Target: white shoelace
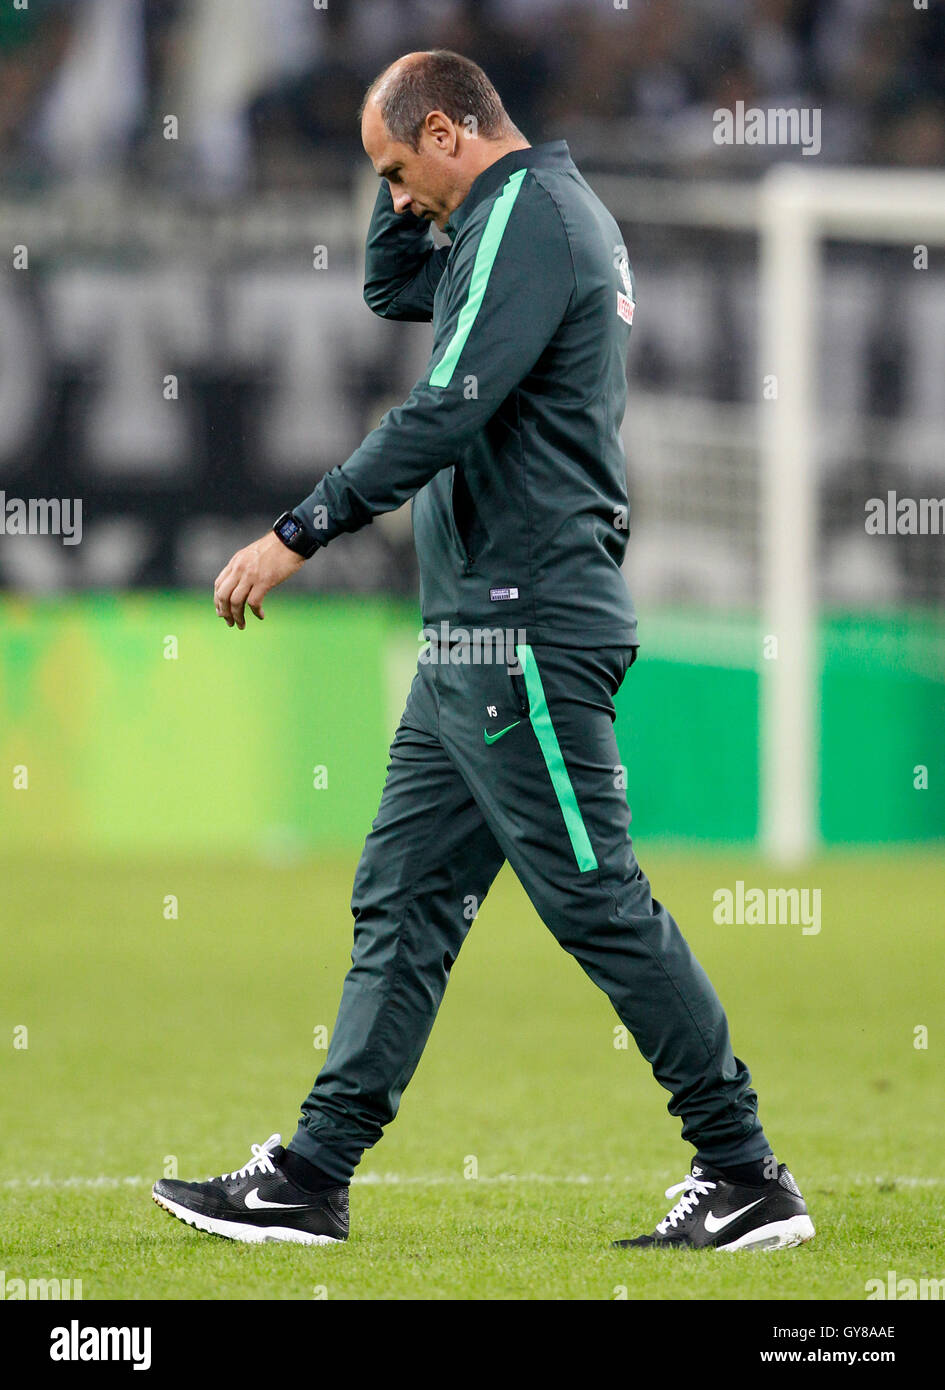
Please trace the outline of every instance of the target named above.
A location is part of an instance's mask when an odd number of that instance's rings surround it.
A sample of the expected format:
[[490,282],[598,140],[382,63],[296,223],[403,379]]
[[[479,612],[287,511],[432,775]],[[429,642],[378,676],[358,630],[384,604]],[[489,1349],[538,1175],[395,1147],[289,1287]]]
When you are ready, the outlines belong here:
[[715,1183],[695,1178],[690,1174],[680,1183],[670,1187],[665,1193],[666,1198],[675,1197],[678,1193],[683,1192],[683,1196],[657,1226],[657,1231],[662,1235],[666,1234],[671,1225],[674,1229],[679,1221],[691,1211],[698,1203],[700,1198],[716,1187]]
[[275,1171],[271,1156],[272,1151],[281,1144],[281,1135],[277,1133],[272,1135],[262,1145],[252,1144],[252,1158],[241,1168],[231,1173],[222,1175],[222,1180],[242,1178],[257,1172],[271,1173]]

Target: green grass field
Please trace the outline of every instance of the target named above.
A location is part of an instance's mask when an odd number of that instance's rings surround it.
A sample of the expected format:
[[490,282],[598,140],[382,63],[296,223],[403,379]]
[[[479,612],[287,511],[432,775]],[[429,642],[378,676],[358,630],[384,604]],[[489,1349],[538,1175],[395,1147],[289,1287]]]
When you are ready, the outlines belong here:
[[[352,1236],[339,1247],[244,1246],[196,1233],[157,1209],[148,1190],[173,1155],[181,1178],[205,1177],[244,1164],[252,1142],[293,1133],[300,1102],[325,1055],[313,1046],[314,1029],[333,1022],[350,948],[349,891],[356,858],[281,867],[238,856],[232,863],[8,861],[3,865],[4,960],[0,992],[2,1252],[5,1276],[82,1279],[84,1299],[614,1299],[863,1299],[869,1278],[945,1276],[943,1121],[942,935],[945,870],[940,853],[888,852],[829,857],[792,880],[744,856],[648,851],[637,843],[641,861],[716,984],[729,1013],[736,1051],[752,1067],[767,1133],[802,1185],[819,1234],[794,1252],[737,1255],[615,1251],[610,1239],[650,1229],[668,1208],[663,1189],[685,1176],[691,1153],[639,1053],[615,1048],[611,1006],[547,934],[509,870],[503,870],[460,956],[427,1052],[388,1135],[364,1160],[352,1190]],[[712,919],[712,892],[741,878],[750,884],[821,887],[823,930],[805,937],[799,927],[717,926]],[[163,919],[167,894],[179,897],[179,920]],[[913,1046],[919,1025],[928,1027],[928,1048]]]

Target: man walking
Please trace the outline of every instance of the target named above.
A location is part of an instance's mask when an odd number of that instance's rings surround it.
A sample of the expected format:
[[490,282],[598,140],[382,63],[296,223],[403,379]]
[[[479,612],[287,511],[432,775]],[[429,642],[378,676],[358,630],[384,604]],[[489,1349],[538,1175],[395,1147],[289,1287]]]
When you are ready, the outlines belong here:
[[[195,1227],[240,1239],[316,1242],[346,1238],[348,1183],[365,1150],[378,1141],[418,1063],[468,926],[464,904],[481,902],[507,859],[548,928],[608,996],[662,1085],[696,1155],[678,1201],[652,1234],[624,1244],[775,1248],[799,1244],[815,1234],[805,1204],[787,1168],[776,1163],[760,1123],[748,1069],[733,1053],[723,1007],[668,911],[654,897],[632,850],[627,799],[618,782],[613,698],[637,653],[636,619],[621,569],[627,538],[626,468],[619,432],[626,401],[626,355],[634,308],[634,279],[616,223],[580,175],[563,141],[532,147],[512,123],[485,73],[460,55],[440,51],[406,55],[377,77],[362,106],[362,141],[381,183],[367,241],[365,299],[382,317],[434,322],[434,344],[428,370],[404,402],[265,537],[236,554],[215,581],[216,612],[231,626],[244,627],[246,605],[261,619],[263,596],[331,540],[412,498],[423,620],[429,634],[394,742],[380,808],[359,863],[353,890],[354,952],[329,1050],[287,1150],[274,1134],[241,1169],[203,1184],[161,1180],[152,1191],[158,1204]],[[431,221],[448,234],[452,245],[436,250],[428,233]]]

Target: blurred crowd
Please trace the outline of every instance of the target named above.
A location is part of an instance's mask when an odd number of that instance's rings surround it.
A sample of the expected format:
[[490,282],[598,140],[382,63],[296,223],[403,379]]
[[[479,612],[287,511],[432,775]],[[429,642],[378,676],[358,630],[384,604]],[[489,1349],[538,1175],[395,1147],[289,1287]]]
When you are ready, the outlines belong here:
[[771,159],[797,156],[797,150],[715,144],[713,112],[722,108],[817,107],[821,112],[823,162],[927,167],[945,164],[945,6],[920,0],[33,0],[24,8],[0,8],[0,176],[9,192],[67,180],[117,177],[152,181],[196,196],[231,197],[271,188],[345,187],[362,157],[355,114],[365,87],[387,61],[412,48],[448,47],[480,61],[496,84],[513,118],[531,141],[566,137],[575,155],[591,167],[696,175],[759,172]]

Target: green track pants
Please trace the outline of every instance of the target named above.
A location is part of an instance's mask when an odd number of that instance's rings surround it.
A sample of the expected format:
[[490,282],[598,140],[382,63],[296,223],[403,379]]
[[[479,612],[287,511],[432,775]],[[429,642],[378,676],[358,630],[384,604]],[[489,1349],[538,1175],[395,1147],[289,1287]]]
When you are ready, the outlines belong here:
[[481,905],[501,865],[508,860],[546,926],[608,997],[662,1086],[670,1092],[669,1112],[682,1118],[682,1134],[706,1162],[721,1166],[755,1161],[771,1151],[760,1124],[749,1070],[733,1053],[726,1018],[716,993],[666,908],[655,900],[629,840],[629,806],[620,780],[613,702],[635,650],[518,645],[516,665],[462,662],[462,649],[434,646],[421,659],[392,748],[380,807],[358,866],[353,889],[354,948],[326,1061],[306,1101],[290,1147],[340,1183],[348,1182],[365,1149],[375,1144],[394,1115],[430,1034],[454,962],[471,924],[468,904]]

